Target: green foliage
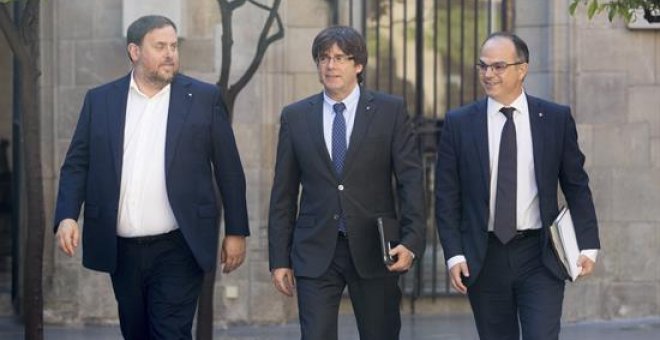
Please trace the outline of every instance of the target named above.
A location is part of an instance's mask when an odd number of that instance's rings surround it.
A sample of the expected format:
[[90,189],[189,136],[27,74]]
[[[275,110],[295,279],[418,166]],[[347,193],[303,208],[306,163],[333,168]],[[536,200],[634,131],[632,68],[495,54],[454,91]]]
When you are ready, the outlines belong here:
[[569,7],[569,14],[574,15],[578,6],[583,4],[587,9],[587,17],[590,19],[597,15],[606,11],[608,19],[610,22],[614,20],[614,18],[619,17],[627,23],[636,20],[635,10],[640,9],[649,11],[660,10],[660,0],[615,0],[606,2],[597,0],[570,0],[572,1]]

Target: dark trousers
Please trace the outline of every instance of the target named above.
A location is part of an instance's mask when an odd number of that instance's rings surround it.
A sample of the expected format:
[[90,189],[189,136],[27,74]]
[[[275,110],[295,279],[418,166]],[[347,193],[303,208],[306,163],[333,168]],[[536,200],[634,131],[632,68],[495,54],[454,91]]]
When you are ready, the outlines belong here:
[[476,282],[467,289],[480,339],[515,340],[520,339],[520,329],[524,340],[556,340],[559,336],[564,287],[564,282],[553,276],[541,262],[540,236],[537,232],[531,236],[517,237],[504,246],[494,235],[490,235],[485,262]]
[[338,312],[343,290],[347,286],[355,314],[361,340],[379,340],[398,339],[401,326],[399,309],[401,297],[401,292],[398,286],[398,274],[382,278],[364,279],[359,277],[353,264],[351,257],[347,238],[339,236],[333,260],[329,268],[321,277],[315,278],[296,277],[297,292],[302,339],[307,340],[334,340],[338,338]]
[[191,330],[203,275],[180,231],[176,230],[167,234],[135,238],[118,238],[118,263],[117,270],[111,276],[115,295],[118,305],[121,333],[128,340],[177,339],[192,339]]

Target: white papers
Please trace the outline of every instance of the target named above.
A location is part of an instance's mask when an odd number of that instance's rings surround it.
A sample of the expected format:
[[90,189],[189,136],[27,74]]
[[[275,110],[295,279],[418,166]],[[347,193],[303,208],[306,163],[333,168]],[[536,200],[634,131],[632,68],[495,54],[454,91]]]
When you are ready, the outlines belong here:
[[577,242],[574,226],[570,212],[568,208],[563,207],[554,222],[550,227],[550,231],[553,248],[559,259],[572,281],[575,281],[581,272],[582,268],[577,264],[580,253]]

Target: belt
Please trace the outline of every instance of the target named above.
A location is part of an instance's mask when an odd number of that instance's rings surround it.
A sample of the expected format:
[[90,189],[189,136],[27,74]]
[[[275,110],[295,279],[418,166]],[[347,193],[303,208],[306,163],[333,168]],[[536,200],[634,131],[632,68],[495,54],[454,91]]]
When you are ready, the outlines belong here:
[[[515,235],[512,240],[517,240],[535,236],[539,236],[541,232],[541,229],[530,229],[526,230],[523,230],[517,231]],[[494,232],[491,231],[487,234],[489,234],[489,236],[497,238],[494,233]]]
[[160,241],[165,240],[172,239],[177,237],[182,234],[178,228],[174,230],[167,233],[160,234],[136,237],[118,237],[118,240],[129,243],[145,245],[143,244],[149,244]]

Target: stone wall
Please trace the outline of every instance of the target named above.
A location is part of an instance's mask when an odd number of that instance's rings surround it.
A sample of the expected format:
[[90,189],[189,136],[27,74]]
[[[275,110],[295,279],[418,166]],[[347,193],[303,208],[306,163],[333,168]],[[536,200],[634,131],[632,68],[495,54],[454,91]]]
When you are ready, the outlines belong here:
[[[529,43],[532,57],[526,88],[531,94],[571,105],[578,127],[600,221],[603,249],[594,278],[568,286],[564,320],[601,319],[648,316],[660,314],[660,271],[654,261],[660,254],[660,210],[655,207],[660,199],[660,87],[660,35],[654,31],[630,31],[621,23],[610,24],[603,16],[588,23],[583,12],[574,18],[567,14],[568,1],[516,1],[515,30]],[[280,10],[285,28],[285,37],[270,47],[258,72],[239,96],[235,106],[234,129],[247,176],[249,213],[252,235],[249,239],[248,259],[240,269],[229,275],[218,274],[215,292],[216,324],[278,322],[295,318],[295,301],[281,296],[272,286],[268,272],[267,215],[275,158],[279,113],[284,105],[321,90],[310,54],[311,41],[318,31],[329,23],[327,2],[318,0],[284,1]],[[125,75],[130,70],[122,29],[122,10],[127,0],[53,0],[42,3],[42,74],[41,101],[43,115],[44,163],[47,219],[51,218],[59,169],[75,126],[84,95],[89,88]],[[116,323],[116,308],[108,275],[82,269],[80,253],[70,259],[53,246],[52,233],[47,233],[45,263],[46,321],[62,323]],[[217,82],[220,65],[220,17],[217,1],[200,0],[182,5],[186,34],[180,45],[182,72],[212,83]],[[244,72],[254,52],[254,42],[264,18],[263,11],[248,6],[235,14],[234,50],[231,80],[236,80]],[[449,304],[441,299],[426,311],[435,314]],[[6,118],[4,112],[0,117],[0,136],[4,133]],[[6,91],[0,91],[0,105],[7,105]],[[4,53],[0,58],[0,69],[6,66]],[[1,76],[0,88],[8,78]]]
[[516,30],[529,44],[531,57],[530,74],[526,83],[528,92],[570,105],[578,125],[580,145],[587,158],[586,164],[600,225],[602,249],[594,276],[585,281],[567,285],[564,320],[634,318],[660,314],[660,272],[656,263],[660,250],[660,211],[656,207],[660,197],[660,54],[660,33],[655,30],[630,30],[619,19],[610,24],[605,14],[588,21],[584,8],[580,8],[575,17],[568,15],[568,1],[549,1],[535,0],[516,2]]
[[[320,90],[313,63],[309,52],[314,35],[329,22],[327,6],[323,0],[282,1],[280,12],[284,23],[285,37],[270,47],[259,70],[237,98],[233,125],[247,178],[249,217],[252,235],[249,239],[247,261],[240,269],[228,275],[217,274],[214,300],[216,324],[256,322],[281,322],[295,316],[295,301],[281,296],[273,288],[268,270],[267,215],[280,109],[286,104]],[[85,92],[90,88],[125,75],[130,69],[125,50],[125,39],[122,30],[122,7],[127,5],[125,0],[56,0],[42,3],[44,16],[44,53],[43,102],[44,124],[52,126],[45,133],[45,152],[53,156],[46,159],[47,209],[49,222],[56,193],[57,176],[77,120]],[[57,323],[117,323],[116,307],[108,275],[82,269],[80,251],[71,259],[53,247],[52,235],[48,234],[46,258],[46,321]],[[186,37],[180,41],[181,72],[212,83],[218,82],[220,65],[220,14],[217,2],[213,0],[186,2],[181,16],[186,28]],[[265,12],[249,4],[234,14],[234,47],[231,77],[232,82],[242,75],[253,56],[255,43],[265,18]]]

